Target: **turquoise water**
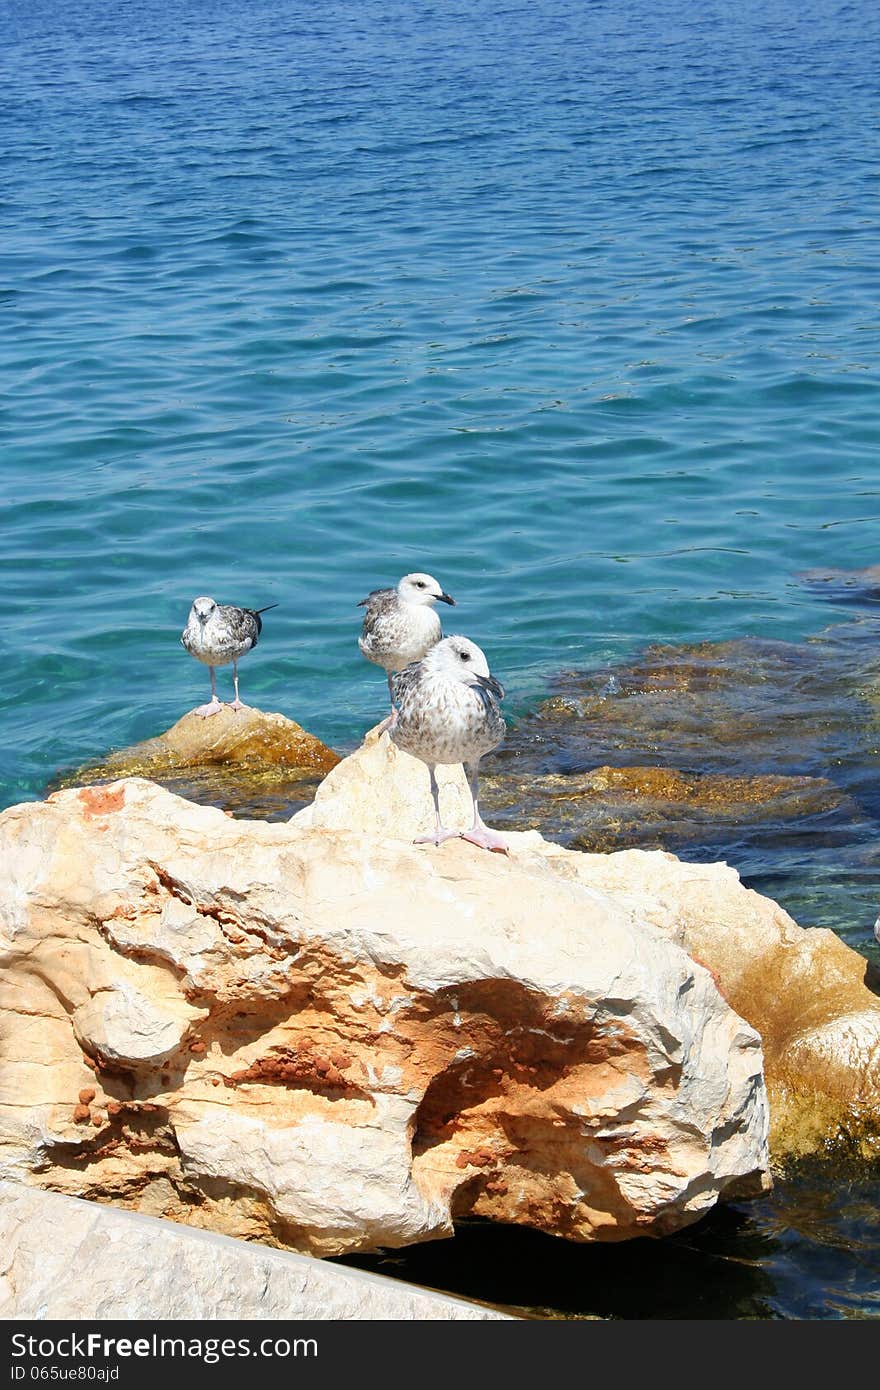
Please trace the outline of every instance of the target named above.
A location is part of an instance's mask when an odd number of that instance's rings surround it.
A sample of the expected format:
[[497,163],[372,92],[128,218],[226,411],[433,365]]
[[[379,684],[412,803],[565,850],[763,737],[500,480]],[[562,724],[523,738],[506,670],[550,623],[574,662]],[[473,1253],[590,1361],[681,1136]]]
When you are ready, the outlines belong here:
[[628,661],[647,644],[756,637],[797,641],[848,615],[797,580],[805,568],[874,564],[880,535],[880,271],[875,133],[880,10],[822,0],[648,5],[644,0],[414,3],[109,3],[0,2],[3,178],[0,190],[3,674],[0,720],[0,806],[40,796],[57,772],[160,731],[207,695],[207,673],[177,643],[193,596],[278,609],[267,614],[260,646],[241,663],[243,698],[290,715],[337,748],[351,747],[384,711],[384,681],[358,654],[359,598],[413,568],[430,570],[457,599],[455,627],[481,643],[508,690],[511,717],[527,717],[559,671]]
[[156,732],[205,696],[205,674],[177,644],[195,594],[257,606],[277,600],[259,648],[241,667],[245,698],[289,713],[330,743],[354,742],[382,708],[382,679],[357,654],[358,598],[410,568],[428,568],[459,599],[455,623],[484,646],[522,711],[558,667],[621,656],[647,642],[745,634],[798,637],[828,620],[793,577],[802,567],[874,561],[880,532],[877,170],[865,137],[874,125],[880,15],[872,7],[819,4],[680,4],[353,4],[78,4],[36,3],[2,6],[2,266],[4,697],[0,773],[5,803],[39,795],[53,770]]

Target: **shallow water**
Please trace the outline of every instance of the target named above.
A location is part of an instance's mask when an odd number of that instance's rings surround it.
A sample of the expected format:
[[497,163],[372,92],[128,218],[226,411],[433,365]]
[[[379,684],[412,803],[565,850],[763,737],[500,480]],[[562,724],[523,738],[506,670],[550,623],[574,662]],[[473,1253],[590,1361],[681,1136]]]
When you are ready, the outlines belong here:
[[[499,822],[537,823],[544,832],[575,848],[603,851],[634,846],[666,849],[694,861],[724,859],[736,867],[747,885],[778,900],[803,926],[829,926],[868,958],[879,959],[873,927],[880,899],[880,804],[875,773],[880,732],[880,622],[867,615],[861,622],[837,623],[803,642],[739,639],[723,642],[652,646],[625,665],[560,673],[550,684],[550,696],[521,720],[488,766],[487,797],[499,800]],[[636,769],[626,777],[596,777],[593,768]],[[657,769],[675,769],[680,778],[657,776]]]
[[488,1302],[514,1315],[528,1318],[697,1319],[859,1319],[880,1317],[877,1277],[880,1243],[876,1217],[877,1168],[836,1155],[834,1184],[828,1182],[827,1161],[800,1163],[763,1201],[717,1207],[697,1225],[659,1241],[641,1239],[609,1245],[578,1245],[535,1233],[478,1222],[461,1225],[452,1241],[437,1241],[378,1256],[348,1257],[344,1263]]
[[[458,600],[453,624],[480,642],[509,691],[512,739],[486,774],[501,824],[520,818],[591,845],[647,835],[690,857],[724,856],[807,925],[828,924],[868,955],[876,892],[877,747],[870,695],[877,590],[800,582],[801,572],[873,565],[880,531],[877,178],[865,134],[874,128],[880,11],[823,0],[668,5],[460,0],[442,6],[219,0],[214,5],[0,0],[3,170],[0,284],[3,451],[0,478],[4,674],[0,723],[0,807],[40,796],[58,774],[158,732],[207,695],[207,676],[176,640],[195,594],[256,606],[278,601],[241,673],[244,699],[288,714],[343,751],[384,713],[385,682],[356,652],[360,597],[411,568],[429,569]],[[570,779],[601,762],[731,774],[824,777],[839,794],[794,815],[777,801],[763,821],[668,815],[645,826],[624,806],[614,828],[598,803],[551,795],[547,777]],[[857,1250],[877,1237],[869,1202],[843,1216],[829,1166],[826,1206],[841,1249],[852,1251],[850,1305],[834,1303],[838,1277],[799,1227],[779,1316],[822,1316],[877,1315]],[[718,700],[686,690],[669,728],[658,728],[645,673],[654,649],[753,640],[761,687],[728,678]],[[782,1188],[790,1215],[803,1185]],[[721,1316],[746,1316],[732,1293]]]

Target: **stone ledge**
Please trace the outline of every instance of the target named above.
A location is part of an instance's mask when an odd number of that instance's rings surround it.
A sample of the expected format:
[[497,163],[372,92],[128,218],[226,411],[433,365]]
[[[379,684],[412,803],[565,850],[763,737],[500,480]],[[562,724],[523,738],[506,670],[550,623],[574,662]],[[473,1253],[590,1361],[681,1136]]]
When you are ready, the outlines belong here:
[[0,1183],[0,1246],[5,1250],[0,1281],[0,1319],[229,1320],[362,1320],[509,1319],[504,1313],[355,1269],[344,1269],[310,1257],[253,1244],[204,1230],[4,1181]]

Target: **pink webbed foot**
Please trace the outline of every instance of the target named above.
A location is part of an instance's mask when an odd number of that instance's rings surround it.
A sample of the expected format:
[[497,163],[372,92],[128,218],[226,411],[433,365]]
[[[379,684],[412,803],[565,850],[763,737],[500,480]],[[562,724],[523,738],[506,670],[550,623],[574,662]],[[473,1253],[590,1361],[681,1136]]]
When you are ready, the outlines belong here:
[[229,705],[230,709],[237,711],[249,708],[237,698]]
[[220,712],[223,707],[221,702],[213,699],[210,703],[194,708],[193,713],[203,718],[207,718]]
[[482,824],[460,833],[461,838],[477,846],[489,851],[498,853],[509,854],[509,848],[505,840],[495,832]]
[[415,844],[431,844],[437,847],[446,840],[459,837],[459,832],[445,829],[439,829],[430,834],[416,838],[413,842]]

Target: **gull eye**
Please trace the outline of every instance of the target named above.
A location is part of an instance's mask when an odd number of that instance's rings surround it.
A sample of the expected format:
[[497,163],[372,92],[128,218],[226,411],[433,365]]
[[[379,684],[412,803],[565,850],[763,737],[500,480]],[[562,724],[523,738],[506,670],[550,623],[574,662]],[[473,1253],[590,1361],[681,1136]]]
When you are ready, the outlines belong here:
[[426,586],[423,581],[416,581],[415,586],[423,590]]
[[463,651],[459,653],[461,660],[466,662],[470,661],[471,657],[470,653]]

